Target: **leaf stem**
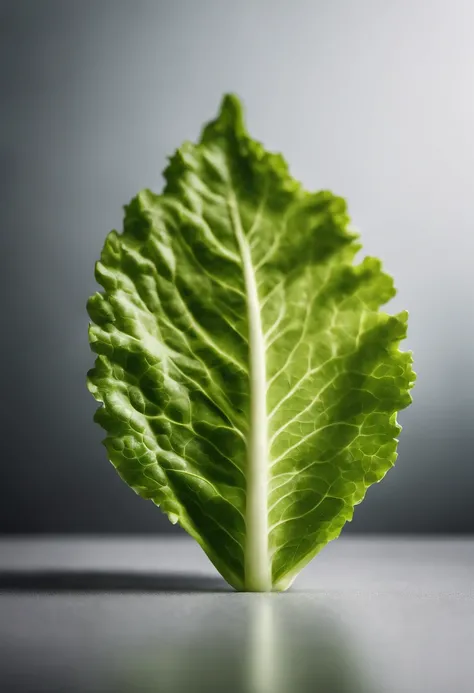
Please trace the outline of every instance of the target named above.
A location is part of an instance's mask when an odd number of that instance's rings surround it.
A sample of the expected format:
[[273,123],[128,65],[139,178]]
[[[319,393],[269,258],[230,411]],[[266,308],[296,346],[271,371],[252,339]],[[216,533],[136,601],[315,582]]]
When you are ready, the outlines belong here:
[[248,441],[246,506],[245,585],[245,591],[266,592],[272,590],[270,562],[268,546],[268,433],[267,428],[265,344],[262,326],[256,279],[249,246],[243,231],[235,195],[231,195],[228,202],[230,215],[242,259],[247,301],[247,310],[249,337],[250,420],[250,429]]

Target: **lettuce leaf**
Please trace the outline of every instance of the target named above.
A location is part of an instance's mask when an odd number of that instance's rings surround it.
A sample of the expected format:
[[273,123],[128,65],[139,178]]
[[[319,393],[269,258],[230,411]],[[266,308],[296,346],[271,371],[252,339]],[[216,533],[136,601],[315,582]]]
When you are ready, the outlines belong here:
[[337,536],[370,485],[381,480],[395,462],[398,432],[396,412],[409,405],[413,377],[411,352],[399,352],[399,342],[406,336],[407,313],[390,316],[378,309],[395,294],[392,280],[374,257],[353,264],[360,245],[350,227],[345,201],[329,192],[309,193],[291,177],[282,156],[269,153],[246,133],[239,99],[225,95],[218,117],[204,128],[199,144],[185,143],[169,161],[162,195],[144,189],[126,206],[123,233],[110,232],[96,267],[96,280],[105,290],[89,298],[90,346],[98,356],[87,380],[91,393],[101,404],[94,418],[108,432],[105,441],[108,456],[122,478],[140,495],[152,501],[196,539],[224,578],[237,590],[261,591],[284,590],[324,545]]

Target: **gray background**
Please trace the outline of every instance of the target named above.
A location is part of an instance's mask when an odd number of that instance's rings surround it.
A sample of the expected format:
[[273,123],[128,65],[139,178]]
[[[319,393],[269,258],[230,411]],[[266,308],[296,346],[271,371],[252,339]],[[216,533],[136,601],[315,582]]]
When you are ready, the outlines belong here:
[[231,593],[197,543],[167,536],[88,538],[0,539],[0,691],[10,693],[318,693],[473,693],[474,661],[472,656],[474,543],[471,537],[435,539],[357,536],[331,543],[298,577],[293,587],[283,594]]
[[0,343],[2,471],[0,489],[0,532],[176,532],[153,506],[135,496],[117,477],[100,444],[102,433],[91,421],[95,405],[85,388],[85,374],[93,361],[87,345],[86,299],[95,289],[92,270],[107,232],[121,223],[121,207],[143,186],[159,189],[166,156],[185,139],[195,139],[203,122],[214,115],[223,92],[233,90],[245,100],[250,132],[271,149],[284,151],[293,172],[309,188],[329,188],[347,197],[354,222],[362,231],[366,251],[381,257],[400,289],[392,310],[408,308],[411,314],[408,347],[414,349],[418,379],[412,407],[401,416],[403,431],[397,468],[376,488],[372,488],[347,531],[462,532],[474,531],[473,490],[474,238],[472,225],[474,196],[474,5],[471,0],[336,0],[330,3],[316,0],[198,0],[153,1],[142,0],[15,0],[0,3],[0,208],[2,212],[0,286],[2,326]]

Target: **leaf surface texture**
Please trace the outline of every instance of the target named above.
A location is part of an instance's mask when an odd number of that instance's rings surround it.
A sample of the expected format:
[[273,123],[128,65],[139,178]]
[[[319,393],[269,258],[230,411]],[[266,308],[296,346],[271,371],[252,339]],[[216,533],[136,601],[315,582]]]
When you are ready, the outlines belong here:
[[[225,579],[237,589],[286,589],[304,565],[329,541],[336,538],[371,484],[380,481],[395,461],[399,428],[395,414],[411,402],[409,391],[414,381],[411,353],[399,351],[399,343],[406,335],[407,313],[390,316],[379,310],[395,293],[392,280],[373,257],[354,263],[360,245],[350,228],[345,201],[329,192],[308,193],[291,177],[282,156],[269,153],[246,133],[239,100],[226,96],[217,119],[205,126],[198,144],[185,143],[169,161],[162,195],[144,189],[125,209],[123,233],[109,233],[95,274],[103,290],[89,299],[90,343],[98,358],[88,377],[88,388],[101,404],[95,418],[107,432],[105,443],[109,458],[121,476],[136,492],[160,506],[172,522],[179,522],[200,544]],[[255,562],[260,562],[263,587],[251,577]]]

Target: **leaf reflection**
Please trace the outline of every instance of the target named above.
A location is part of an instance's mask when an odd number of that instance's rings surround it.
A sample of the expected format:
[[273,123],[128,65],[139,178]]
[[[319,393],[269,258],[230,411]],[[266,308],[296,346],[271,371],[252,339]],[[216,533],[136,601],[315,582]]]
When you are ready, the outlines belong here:
[[228,594],[168,596],[168,602],[175,600],[176,613],[181,616],[164,624],[168,631],[164,648],[162,635],[159,646],[149,642],[147,648],[141,647],[141,655],[128,660],[126,672],[121,672],[118,690],[130,692],[134,690],[173,693],[215,691],[241,693],[370,693],[372,689],[357,663],[358,659],[342,620],[322,603],[322,596],[300,593],[279,594]]

